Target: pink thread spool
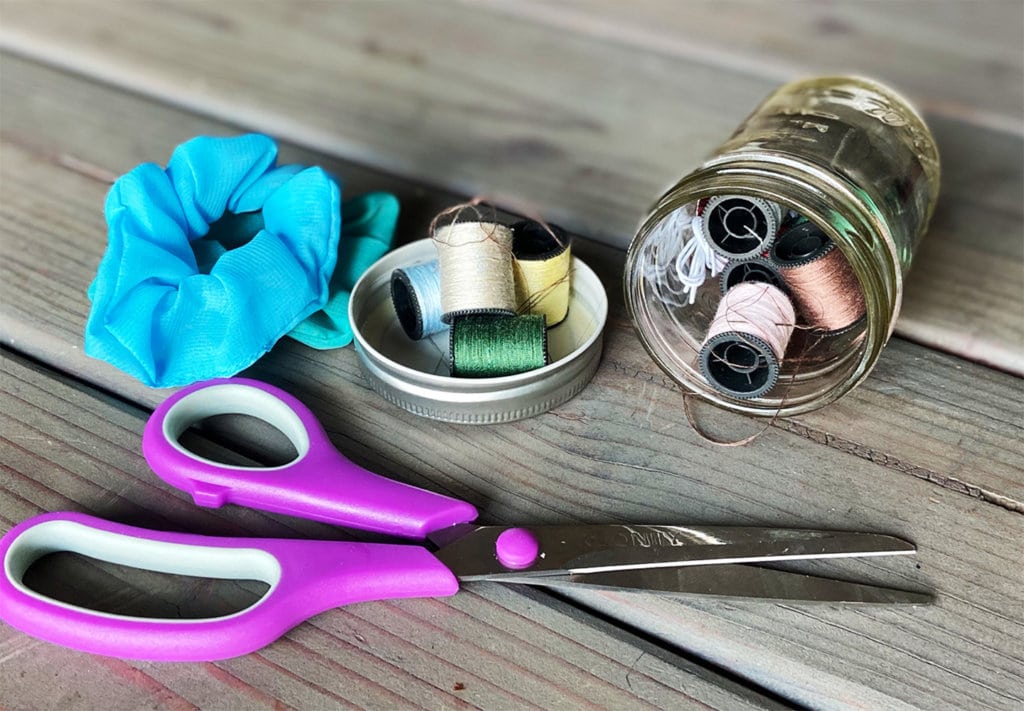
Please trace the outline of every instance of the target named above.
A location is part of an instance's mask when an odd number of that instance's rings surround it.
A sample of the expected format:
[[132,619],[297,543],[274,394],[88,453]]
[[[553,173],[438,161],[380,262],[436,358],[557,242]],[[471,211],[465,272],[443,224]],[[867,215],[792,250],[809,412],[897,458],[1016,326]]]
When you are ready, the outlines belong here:
[[778,381],[780,366],[795,325],[795,312],[792,304],[784,292],[769,283],[755,282],[742,282],[733,287],[722,297],[699,353],[700,370],[710,385],[722,393],[741,400],[760,397],[772,389]]

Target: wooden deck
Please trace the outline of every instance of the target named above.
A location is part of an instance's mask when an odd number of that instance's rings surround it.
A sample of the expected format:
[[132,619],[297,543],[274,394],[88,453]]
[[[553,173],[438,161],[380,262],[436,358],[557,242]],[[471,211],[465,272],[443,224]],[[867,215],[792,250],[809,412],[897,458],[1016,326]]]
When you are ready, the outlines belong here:
[[[280,139],[283,161],[322,165],[345,178],[345,195],[385,188],[402,199],[401,240],[423,237],[432,214],[471,195],[486,194],[507,210],[539,214],[580,234],[577,251],[602,277],[611,301],[604,359],[591,385],[569,403],[543,416],[508,425],[463,428],[420,419],[383,402],[364,382],[351,349],[320,353],[283,341],[249,373],[288,389],[315,410],[337,445],[369,469],[474,502],[486,523],[667,522],[836,528],[894,533],[917,543],[918,559],[864,560],[812,568],[852,579],[937,592],[937,604],[928,608],[812,606],[601,592],[552,593],[484,583],[469,585],[453,598],[364,603],[324,613],[259,653],[221,663],[164,665],[105,659],[50,646],[0,624],[0,709],[617,708],[1021,709],[1024,698],[1024,4],[1010,2],[763,3],[492,0],[481,2],[181,2],[0,0],[0,340],[0,524],[5,529],[41,511],[76,510],[150,527],[218,534],[342,538],[341,529],[238,509],[203,511],[149,473],[138,447],[151,408],[167,396],[82,353],[87,288],[106,243],[102,201],[112,179],[143,161],[164,162],[175,145],[195,135],[262,131]],[[890,82],[921,106],[940,143],[944,179],[937,215],[909,278],[896,335],[867,383],[827,410],[776,422],[749,446],[723,449],[706,442],[685,423],[679,390],[652,363],[633,334],[620,297],[623,251],[641,214],[666,183],[692,168],[777,84],[796,75],[852,70]],[[171,593],[85,568],[49,583],[132,605]],[[763,425],[701,407],[700,417],[720,435],[747,435]]]

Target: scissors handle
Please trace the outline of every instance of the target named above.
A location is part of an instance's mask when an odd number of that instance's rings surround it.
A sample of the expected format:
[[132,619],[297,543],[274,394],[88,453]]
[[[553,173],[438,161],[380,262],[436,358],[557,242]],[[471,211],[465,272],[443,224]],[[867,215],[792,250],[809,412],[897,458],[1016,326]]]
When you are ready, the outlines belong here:
[[[209,661],[247,654],[269,644],[301,622],[330,608],[362,601],[455,594],[459,586],[454,574],[424,548],[414,545],[268,539],[223,538],[152,531],[102,520],[85,514],[63,512],[40,515],[15,526],[0,541],[3,574],[0,578],[0,619],[18,629],[40,639],[87,652],[125,658],[161,661]],[[133,617],[98,612],[49,598],[24,586],[23,577],[34,561],[46,554],[67,551],[126,566],[159,572],[219,579],[258,580],[270,585],[267,593],[254,604],[235,614],[203,619],[164,619]]]
[[[381,477],[351,462],[335,448],[314,414],[295,397],[266,383],[242,378],[224,378],[197,384],[176,392],[156,409],[144,429],[142,450],[152,470],[168,483],[191,494],[197,505],[216,508],[228,503],[377,532],[420,539],[435,531],[475,519],[478,511],[469,503]],[[203,419],[222,414],[250,415],[268,422],[288,437],[298,454],[295,460],[279,467],[249,467],[228,465],[203,458],[185,449],[177,440],[188,427]]]

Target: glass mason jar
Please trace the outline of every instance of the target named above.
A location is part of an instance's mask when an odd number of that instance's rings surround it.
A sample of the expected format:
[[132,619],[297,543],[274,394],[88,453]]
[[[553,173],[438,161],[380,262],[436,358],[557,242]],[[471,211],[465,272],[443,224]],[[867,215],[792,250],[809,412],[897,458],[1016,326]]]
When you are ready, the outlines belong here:
[[[935,141],[919,114],[901,96],[877,82],[855,77],[825,77],[788,83],[771,94],[706,162],[665,191],[643,221],[629,247],[624,276],[625,300],[640,340],[659,366],[686,390],[728,409],[756,415],[795,415],[827,405],[860,383],[871,371],[892,332],[901,305],[904,277],[935,208],[941,170]],[[701,349],[727,287],[708,277],[689,299],[680,299],[667,266],[683,245],[673,226],[692,218],[709,202],[724,196],[740,196],[751,204],[775,206],[776,211],[798,221],[809,220],[842,254],[853,277],[849,282],[861,292],[863,316],[848,328],[830,332],[797,323],[769,390],[752,397],[715,387],[700,364]]]

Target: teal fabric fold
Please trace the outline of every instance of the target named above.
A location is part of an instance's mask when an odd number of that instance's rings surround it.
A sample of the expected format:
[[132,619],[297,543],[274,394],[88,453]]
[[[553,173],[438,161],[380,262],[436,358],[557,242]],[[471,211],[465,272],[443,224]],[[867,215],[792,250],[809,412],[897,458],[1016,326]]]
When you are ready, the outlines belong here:
[[399,216],[399,202],[393,195],[381,192],[360,195],[342,204],[343,221],[336,269],[330,283],[328,300],[321,310],[314,313],[289,332],[288,336],[312,348],[321,349],[339,348],[347,345],[354,339],[347,314],[351,291],[359,277],[390,249]]
[[276,166],[277,146],[269,137],[255,134],[230,138],[197,137],[181,145],[173,153],[166,169],[147,162],[119,178],[110,190],[105,207],[109,243],[88,293],[93,305],[85,329],[85,353],[107,361],[154,387],[174,386],[237,373],[252,364],[282,336],[327,305],[338,256],[341,227],[340,191],[336,182],[321,169],[298,166]]

